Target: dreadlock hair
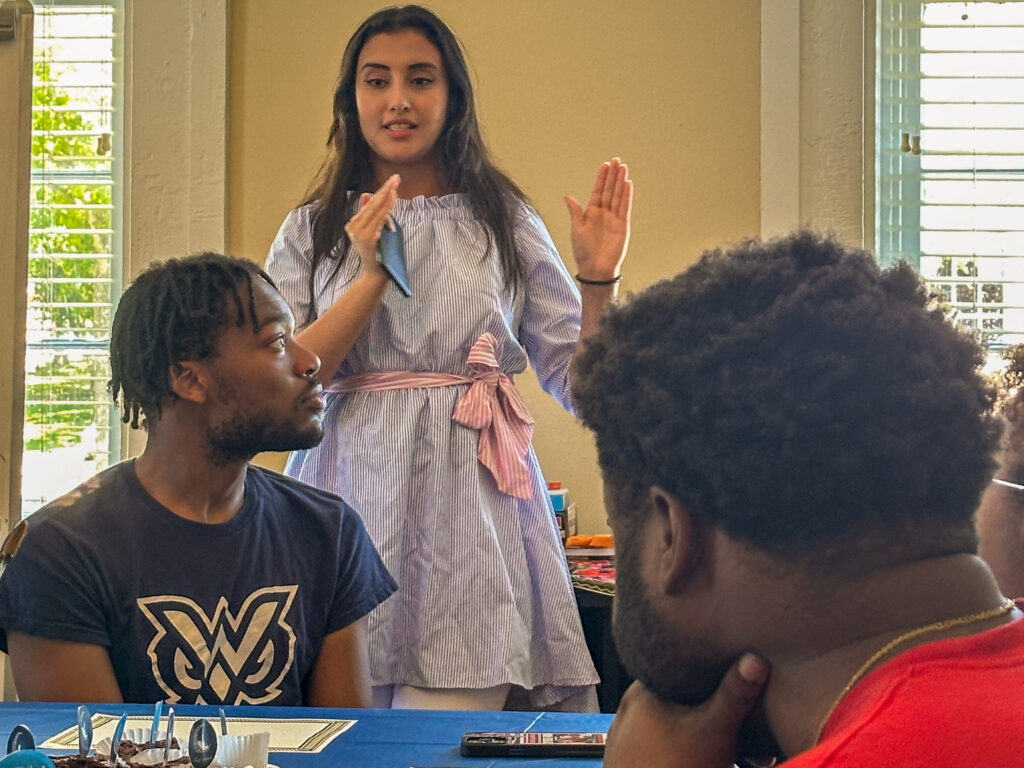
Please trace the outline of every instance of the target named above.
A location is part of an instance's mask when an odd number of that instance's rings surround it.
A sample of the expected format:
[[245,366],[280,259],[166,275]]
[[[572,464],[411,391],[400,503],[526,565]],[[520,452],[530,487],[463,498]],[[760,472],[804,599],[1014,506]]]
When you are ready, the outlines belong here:
[[312,230],[313,252],[309,281],[310,308],[306,323],[316,318],[316,275],[324,260],[336,260],[330,279],[335,278],[351,243],[343,227],[357,210],[359,193],[376,191],[377,183],[370,160],[371,151],[360,129],[355,92],[358,58],[366,42],[375,35],[411,29],[420,31],[439,50],[449,89],[445,125],[437,141],[449,189],[467,194],[474,216],[483,226],[487,241],[486,255],[494,244],[506,288],[514,292],[521,282],[522,259],[513,235],[517,202],[528,202],[525,193],[490,160],[478,123],[470,73],[458,40],[444,22],[429,10],[417,5],[386,7],[363,21],[346,45],[333,98],[333,114],[327,141],[328,152],[302,205],[314,204]]
[[905,263],[882,272],[870,255],[807,231],[769,242],[747,241],[727,251],[709,251],[690,269],[643,292],[624,305],[610,309],[575,361],[574,402],[584,423],[596,433],[600,463],[613,492],[614,512],[628,534],[648,511],[646,489],[658,485],[680,498],[697,518],[762,551],[805,565],[857,568],[867,555],[891,562],[924,555],[975,550],[971,516],[991,472],[1000,425],[991,413],[993,389],[980,375],[983,353],[974,339],[952,327],[940,309],[929,309],[921,281]]
[[106,388],[116,404],[121,394],[122,421],[138,429],[141,413],[143,427],[160,419],[163,398],[177,399],[169,384],[168,370],[185,360],[201,360],[214,355],[220,332],[229,322],[241,327],[248,319],[258,333],[253,278],[257,277],[275,285],[265,272],[252,262],[211,252],[202,252],[185,257],[155,263],[141,273],[121,297],[113,320],[110,348],[111,377]]

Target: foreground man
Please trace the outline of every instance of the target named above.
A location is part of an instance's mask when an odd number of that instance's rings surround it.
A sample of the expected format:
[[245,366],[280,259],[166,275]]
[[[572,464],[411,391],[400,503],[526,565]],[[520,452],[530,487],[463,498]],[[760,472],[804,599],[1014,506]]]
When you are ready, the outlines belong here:
[[744,757],[787,759],[786,766],[970,766],[1019,764],[1024,751],[1024,623],[975,552],[972,511],[991,476],[999,426],[990,414],[991,393],[977,373],[981,350],[926,307],[926,296],[909,267],[880,272],[869,256],[804,232],[769,244],[754,242],[707,255],[684,274],[655,286],[609,314],[579,360],[574,397],[583,420],[596,434],[618,564],[614,635],[624,663],[640,682],[628,691],[612,728],[605,766],[714,768]]
[[332,706],[364,706],[370,703],[364,616],[396,588],[354,511],[335,496],[247,464],[258,451],[312,447],[322,438],[319,359],[295,340],[292,313],[264,272],[249,262],[209,253],[159,264],[144,272],[122,297],[112,327],[110,392],[121,399],[125,421],[149,431],[143,455],[110,468],[31,516],[28,535],[0,582],[0,648],[10,653],[16,688],[21,700],[168,702]]

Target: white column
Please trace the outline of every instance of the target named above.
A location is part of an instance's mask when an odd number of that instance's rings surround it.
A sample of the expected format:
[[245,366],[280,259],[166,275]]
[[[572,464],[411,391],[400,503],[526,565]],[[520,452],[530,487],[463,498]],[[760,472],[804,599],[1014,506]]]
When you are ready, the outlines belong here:
[[[33,16],[32,5],[26,0],[0,4],[0,82],[0,104],[4,105],[4,115],[0,122],[0,541],[21,517],[20,485],[23,422],[24,416],[24,368],[27,289],[31,143]],[[14,699],[13,684],[5,661],[0,673],[0,685],[5,700]]]

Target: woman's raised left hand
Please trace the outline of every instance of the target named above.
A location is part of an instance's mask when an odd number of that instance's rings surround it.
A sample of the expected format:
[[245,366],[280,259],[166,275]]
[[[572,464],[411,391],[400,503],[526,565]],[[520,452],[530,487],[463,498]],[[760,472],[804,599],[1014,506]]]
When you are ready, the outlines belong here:
[[585,209],[572,196],[566,196],[565,200],[571,215],[571,243],[578,267],[578,275],[585,280],[608,281],[617,277],[628,247],[633,186],[633,182],[628,177],[628,167],[617,157],[602,164],[597,175],[591,195]]

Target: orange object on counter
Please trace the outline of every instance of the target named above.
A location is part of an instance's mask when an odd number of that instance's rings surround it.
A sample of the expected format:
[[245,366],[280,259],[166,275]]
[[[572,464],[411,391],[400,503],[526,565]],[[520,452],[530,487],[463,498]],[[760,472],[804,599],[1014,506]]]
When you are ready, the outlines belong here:
[[613,538],[612,534],[598,534],[596,535],[575,535],[567,538],[565,544],[567,548],[613,548]]

